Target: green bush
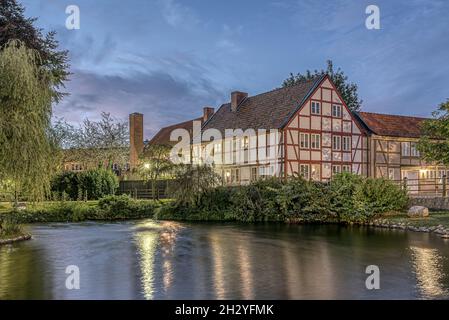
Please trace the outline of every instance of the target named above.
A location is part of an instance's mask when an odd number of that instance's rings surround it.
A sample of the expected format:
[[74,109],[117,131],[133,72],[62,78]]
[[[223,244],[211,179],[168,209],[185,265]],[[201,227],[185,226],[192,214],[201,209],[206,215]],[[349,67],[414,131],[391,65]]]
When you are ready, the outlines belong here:
[[147,218],[153,218],[156,209],[158,205],[151,201],[142,201],[134,200],[126,196],[108,196],[99,200],[98,204],[92,203],[72,201],[63,201],[55,203],[48,203],[43,206],[29,208],[25,210],[16,211],[0,214],[0,218],[4,217],[8,217],[20,223],[34,223],[57,222],[77,222],[89,220],[117,220]]
[[327,221],[331,214],[331,209],[329,193],[329,186],[323,183],[307,181],[300,177],[298,178],[291,178],[278,192],[276,200],[284,216],[289,219],[304,221]]
[[368,220],[380,214],[392,211],[397,211],[402,210],[407,206],[408,200],[407,192],[389,180],[381,179],[373,179],[369,178],[363,180],[363,183],[358,186],[355,191],[353,196],[355,217],[364,220]]
[[71,172],[64,172],[58,175],[53,179],[52,186],[52,193],[56,195],[58,199],[71,200],[96,200],[107,195],[114,194],[117,189],[119,184],[117,176],[110,170],[102,169],[100,168],[77,173]]
[[408,199],[405,191],[390,181],[379,179],[366,178],[350,173],[335,175],[330,183],[307,181],[301,178],[291,178],[285,182],[279,179],[260,180],[245,186],[233,187],[219,187],[201,192],[197,203],[187,205],[176,202],[159,210],[158,219],[241,221],[249,222],[264,221],[330,222],[366,222],[380,214],[390,211],[397,211],[402,209],[406,206]]
[[16,222],[10,219],[0,219],[0,239],[5,239],[12,238],[20,236],[24,234],[22,227]]

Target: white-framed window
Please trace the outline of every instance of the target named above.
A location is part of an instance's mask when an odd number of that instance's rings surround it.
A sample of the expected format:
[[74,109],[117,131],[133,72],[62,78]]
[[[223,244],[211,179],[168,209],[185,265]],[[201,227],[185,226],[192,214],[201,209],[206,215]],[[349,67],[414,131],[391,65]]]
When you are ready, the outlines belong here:
[[351,171],[351,165],[343,165],[342,167],[342,171],[346,173],[350,173]]
[[312,101],[311,104],[311,114],[319,114],[317,115],[321,114],[321,107],[320,102]]
[[343,151],[351,151],[351,137],[349,136],[343,136],[342,139],[342,147]]
[[340,105],[333,105],[332,108],[332,116],[335,117],[336,117],[340,118],[342,115],[342,106]]
[[332,171],[333,175],[341,173],[341,166],[339,165],[333,165],[332,167]]
[[308,175],[310,174],[309,169],[309,165],[307,164],[300,164],[300,175],[305,179],[309,179],[310,176]]
[[407,157],[411,156],[410,155],[410,142],[402,142],[401,145],[401,150],[402,156]]
[[411,142],[410,153],[412,157],[419,157],[420,155],[420,153],[418,149],[417,148],[417,143],[415,142]]
[[238,168],[234,169],[232,169],[231,172],[231,183],[235,183],[235,184],[240,182],[240,169]]
[[300,147],[303,149],[308,149],[309,147],[309,134],[307,133],[300,133]]
[[256,181],[258,178],[258,168],[256,167],[252,167],[251,170],[251,175],[250,177],[251,181]]
[[311,149],[320,149],[321,143],[321,135],[319,134],[311,134]]
[[341,150],[341,136],[337,136],[335,134],[332,138],[332,146],[333,150]]
[[320,181],[321,179],[321,165],[319,164],[312,164],[311,167],[311,179],[315,181]]

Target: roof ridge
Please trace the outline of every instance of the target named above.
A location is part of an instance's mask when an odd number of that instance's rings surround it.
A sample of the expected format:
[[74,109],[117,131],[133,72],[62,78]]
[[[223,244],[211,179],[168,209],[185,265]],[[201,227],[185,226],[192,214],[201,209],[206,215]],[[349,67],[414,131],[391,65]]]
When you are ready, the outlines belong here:
[[271,93],[282,90],[293,88],[297,86],[302,85],[309,82],[313,82],[322,76],[315,76],[314,78],[302,81],[293,85],[284,87],[276,88],[273,89],[268,91],[256,94],[256,95],[246,97],[248,98],[248,99],[262,95]]
[[383,116],[400,117],[410,118],[421,119],[432,119],[428,117],[414,116],[409,116],[405,115],[391,114],[386,113],[372,112],[371,112],[360,111],[356,113],[362,114],[366,114],[379,115]]

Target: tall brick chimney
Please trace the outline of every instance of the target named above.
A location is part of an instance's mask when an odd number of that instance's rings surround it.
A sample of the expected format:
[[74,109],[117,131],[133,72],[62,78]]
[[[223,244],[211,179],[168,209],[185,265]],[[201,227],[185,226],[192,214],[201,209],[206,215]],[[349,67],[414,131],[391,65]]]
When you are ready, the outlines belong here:
[[136,168],[138,164],[138,160],[139,156],[143,151],[144,146],[143,133],[143,114],[137,113],[133,113],[129,115],[129,122],[130,144],[130,165],[131,169]]
[[248,97],[248,93],[237,91],[235,91],[231,93],[231,111],[235,112],[242,101]]
[[203,110],[203,123],[207,121],[214,113],[214,108],[210,107],[204,107]]

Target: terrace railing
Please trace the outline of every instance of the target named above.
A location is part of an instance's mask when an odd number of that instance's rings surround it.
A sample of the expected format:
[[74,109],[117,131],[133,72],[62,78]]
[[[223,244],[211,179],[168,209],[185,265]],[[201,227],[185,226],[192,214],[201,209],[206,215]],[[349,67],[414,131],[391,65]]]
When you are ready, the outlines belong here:
[[445,175],[440,178],[428,179],[409,179],[405,177],[401,180],[396,180],[395,183],[399,184],[403,188],[407,190],[409,195],[413,197],[447,197],[449,194],[449,189],[448,191],[449,184],[448,177]]

